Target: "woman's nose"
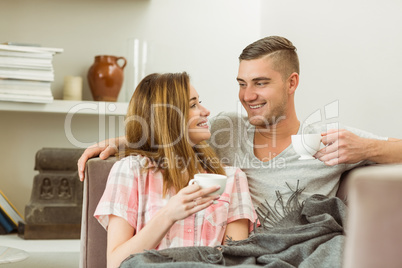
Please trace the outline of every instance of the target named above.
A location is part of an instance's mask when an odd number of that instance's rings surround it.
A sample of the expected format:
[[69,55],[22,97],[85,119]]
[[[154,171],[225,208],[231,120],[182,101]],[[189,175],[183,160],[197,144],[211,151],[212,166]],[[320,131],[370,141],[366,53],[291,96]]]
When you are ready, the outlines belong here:
[[210,115],[210,111],[206,108],[204,106],[200,107],[202,108],[201,111],[201,115],[206,117]]

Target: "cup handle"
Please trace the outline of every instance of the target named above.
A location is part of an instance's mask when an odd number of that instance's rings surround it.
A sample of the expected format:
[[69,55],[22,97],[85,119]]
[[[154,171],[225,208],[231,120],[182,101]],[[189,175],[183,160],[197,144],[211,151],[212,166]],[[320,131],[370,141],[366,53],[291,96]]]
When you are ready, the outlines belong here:
[[188,184],[188,185],[192,185],[192,184],[196,183],[196,179],[191,179]]

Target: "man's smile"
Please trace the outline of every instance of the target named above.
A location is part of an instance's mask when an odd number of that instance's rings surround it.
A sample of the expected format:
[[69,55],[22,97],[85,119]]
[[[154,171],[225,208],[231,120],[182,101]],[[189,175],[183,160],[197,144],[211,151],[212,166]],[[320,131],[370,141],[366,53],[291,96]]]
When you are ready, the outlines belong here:
[[258,109],[266,105],[266,103],[262,103],[264,104],[258,104],[252,105],[250,104],[248,105],[250,109]]

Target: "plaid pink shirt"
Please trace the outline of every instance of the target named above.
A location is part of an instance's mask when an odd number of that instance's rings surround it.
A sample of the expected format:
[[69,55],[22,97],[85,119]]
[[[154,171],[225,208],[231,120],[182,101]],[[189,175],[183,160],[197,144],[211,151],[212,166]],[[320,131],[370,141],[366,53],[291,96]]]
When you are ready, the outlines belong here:
[[[129,156],[115,163],[110,173],[104,193],[98,205],[94,215],[103,227],[107,229],[109,217],[112,214],[124,218],[138,233],[157,212],[157,211],[166,205],[170,196],[166,195],[163,199],[163,181],[161,172],[150,169],[146,172],[140,172],[141,163],[147,159],[145,157]],[[218,202],[201,211],[175,223],[162,240],[156,249],[189,246],[215,246],[221,244],[228,223],[241,219],[249,219],[251,228],[257,217],[250,197],[246,174],[239,169],[232,167],[226,167],[225,171],[228,178],[225,190]]]

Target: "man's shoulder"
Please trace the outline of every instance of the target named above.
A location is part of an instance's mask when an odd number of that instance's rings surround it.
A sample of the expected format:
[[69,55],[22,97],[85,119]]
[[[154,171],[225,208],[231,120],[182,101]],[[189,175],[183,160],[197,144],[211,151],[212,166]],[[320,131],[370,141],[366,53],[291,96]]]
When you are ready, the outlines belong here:
[[211,120],[211,125],[218,128],[226,126],[232,126],[242,124],[248,124],[248,117],[235,112],[222,112],[214,116]]
[[303,129],[303,133],[319,133],[326,132],[333,129],[344,129],[353,133],[361,137],[366,138],[383,140],[387,140],[387,137],[383,137],[364,130],[339,123],[331,123],[327,124],[320,122],[318,123],[314,123],[304,127],[302,125],[301,129]]

